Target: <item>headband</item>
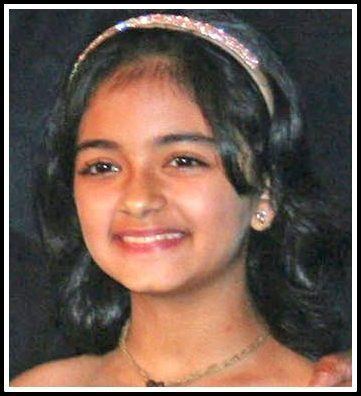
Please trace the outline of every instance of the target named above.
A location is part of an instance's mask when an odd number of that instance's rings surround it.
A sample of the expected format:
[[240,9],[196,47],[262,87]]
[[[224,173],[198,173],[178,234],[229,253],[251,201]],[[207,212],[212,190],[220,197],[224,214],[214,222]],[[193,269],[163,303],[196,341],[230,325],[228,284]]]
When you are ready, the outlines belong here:
[[266,103],[269,112],[272,117],[274,111],[273,96],[266,77],[260,69],[259,61],[255,55],[247,48],[235,38],[224,32],[224,30],[217,28],[209,24],[191,19],[185,16],[181,16],[161,14],[149,14],[149,15],[132,18],[119,23],[107,29],[91,42],[85,50],[79,55],[70,75],[70,81],[76,73],[80,64],[84,61],[88,54],[109,38],[120,32],[130,29],[142,28],[158,28],[185,32],[191,33],[208,41],[216,45],[235,58],[247,71],[257,85]]

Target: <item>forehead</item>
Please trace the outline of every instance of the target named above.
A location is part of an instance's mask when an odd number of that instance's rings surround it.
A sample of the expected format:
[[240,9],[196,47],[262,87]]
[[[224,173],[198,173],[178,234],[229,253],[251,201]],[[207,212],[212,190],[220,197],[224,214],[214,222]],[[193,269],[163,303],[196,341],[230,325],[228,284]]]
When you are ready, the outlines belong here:
[[115,69],[105,81],[108,85],[114,89],[120,89],[130,83],[144,79],[169,82],[187,90],[190,95],[192,90],[186,66],[180,59],[170,57],[162,55],[146,55],[148,56],[139,57],[130,61],[129,61]]
[[120,69],[100,85],[93,95],[81,120],[78,139],[101,137],[108,138],[104,135],[123,138],[136,134],[138,139],[153,135],[183,131],[201,132],[208,135],[212,135],[210,127],[200,108],[191,94],[181,85],[162,71],[155,75],[155,69],[145,70],[138,68],[124,70]]

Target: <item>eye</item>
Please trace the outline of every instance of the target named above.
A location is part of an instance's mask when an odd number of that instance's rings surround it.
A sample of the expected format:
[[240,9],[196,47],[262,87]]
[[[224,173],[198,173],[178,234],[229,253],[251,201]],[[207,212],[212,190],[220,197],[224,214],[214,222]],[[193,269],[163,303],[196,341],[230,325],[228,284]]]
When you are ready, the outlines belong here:
[[119,167],[107,161],[96,161],[98,162],[88,164],[82,169],[80,170],[79,174],[82,175],[105,175],[105,174],[118,172],[120,169]]
[[187,168],[204,167],[208,167],[209,165],[205,162],[204,161],[199,159],[192,156],[183,155],[181,156],[177,156],[173,158],[170,162],[170,165],[174,167],[181,168]]

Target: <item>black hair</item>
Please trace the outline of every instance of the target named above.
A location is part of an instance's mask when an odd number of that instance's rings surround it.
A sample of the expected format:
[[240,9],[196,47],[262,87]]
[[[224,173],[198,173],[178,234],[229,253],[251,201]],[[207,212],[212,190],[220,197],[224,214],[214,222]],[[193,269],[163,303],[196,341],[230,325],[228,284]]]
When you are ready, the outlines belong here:
[[[169,73],[192,94],[214,131],[227,175],[239,195],[260,194],[267,188],[277,214],[271,227],[265,232],[250,231],[246,265],[248,289],[255,307],[267,323],[273,336],[282,343],[308,357],[313,358],[349,347],[349,342],[343,335],[349,325],[344,294],[345,262],[349,257],[351,236],[346,232],[340,232],[335,223],[330,221],[328,208],[320,197],[322,190],[310,166],[309,153],[295,86],[267,41],[245,23],[237,20],[235,24],[214,23],[225,28],[258,56],[273,92],[275,112],[270,116],[264,98],[248,72],[231,56],[209,42],[188,33],[172,32],[160,29],[125,31],[109,39],[89,54],[70,81],[70,66],[44,138],[37,187],[36,204],[41,235],[54,270],[54,277],[59,283],[59,323],[78,348],[79,353],[103,353],[115,347],[122,327],[130,312],[129,291],[100,270],[89,255],[82,238],[74,204],[72,186],[76,136],[79,122],[91,96],[102,81],[116,71],[119,66],[143,61],[151,55],[159,55],[171,60]],[[240,152],[244,162],[239,164]]]

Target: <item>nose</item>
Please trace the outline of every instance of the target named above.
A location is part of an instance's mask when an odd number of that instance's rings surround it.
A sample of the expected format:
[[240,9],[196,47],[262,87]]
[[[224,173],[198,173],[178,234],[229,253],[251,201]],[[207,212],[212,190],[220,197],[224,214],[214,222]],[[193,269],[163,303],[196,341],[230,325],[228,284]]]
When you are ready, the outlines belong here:
[[161,183],[151,171],[143,170],[129,175],[122,185],[121,187],[122,193],[119,202],[118,211],[136,218],[143,218],[151,213],[161,211],[166,204],[166,199],[163,193]]

